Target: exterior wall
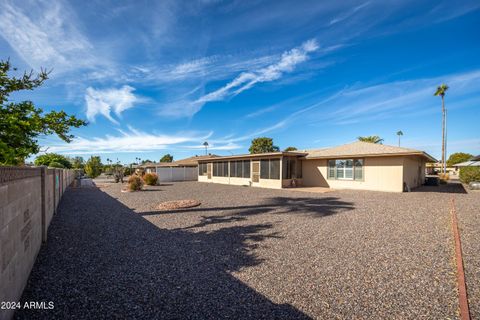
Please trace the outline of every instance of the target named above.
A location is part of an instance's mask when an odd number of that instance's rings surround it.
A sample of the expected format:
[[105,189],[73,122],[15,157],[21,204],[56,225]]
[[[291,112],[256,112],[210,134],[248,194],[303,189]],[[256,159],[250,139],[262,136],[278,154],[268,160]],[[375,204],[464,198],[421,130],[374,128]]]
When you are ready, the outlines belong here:
[[158,182],[187,181],[194,181],[198,179],[198,167],[157,167],[156,172],[159,178]]
[[282,180],[280,179],[262,179],[260,178],[258,183],[252,183],[252,186],[257,187],[272,188],[277,189],[281,189],[282,187]]
[[[59,199],[68,185],[73,181],[75,171],[58,169],[47,170],[45,167],[39,168],[13,167],[0,167],[0,301],[19,301],[41,245],[42,241],[46,241],[47,230],[58,201],[55,197]],[[0,319],[10,319],[13,315],[13,310],[1,310]],[[55,177],[59,177],[56,185]]]
[[404,157],[403,181],[412,189],[421,186],[425,180],[425,161],[419,157]]
[[364,158],[364,181],[348,180],[342,180],[326,179],[327,175],[327,159],[315,160],[303,160],[303,182],[304,186],[326,187],[336,189],[352,189],[395,192],[403,192],[403,157],[374,157],[370,158]]

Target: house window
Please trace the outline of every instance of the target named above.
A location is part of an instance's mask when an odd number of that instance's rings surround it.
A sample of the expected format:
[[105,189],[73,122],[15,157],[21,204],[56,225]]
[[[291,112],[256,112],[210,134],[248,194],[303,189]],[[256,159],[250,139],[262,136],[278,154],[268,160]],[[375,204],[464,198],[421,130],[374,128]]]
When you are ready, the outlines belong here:
[[260,178],[263,179],[280,179],[280,159],[262,159],[261,162]]
[[243,170],[243,178],[250,178],[250,160],[246,160],[242,162]]
[[231,161],[230,164],[230,176],[232,177],[236,177],[237,170],[236,165],[236,161]]
[[250,160],[245,160],[241,161],[230,161],[230,177],[246,178],[250,178]]
[[230,163],[226,162],[214,162],[213,165],[213,176],[226,177],[228,177],[229,171],[228,164]]
[[299,170],[299,161],[298,161],[293,157],[284,157],[282,163],[283,168],[282,169],[283,175],[282,173],[283,179],[290,179],[301,178],[301,173]]
[[199,170],[199,175],[206,175],[207,173],[207,163],[200,163],[198,168]]
[[364,176],[363,171],[363,159],[339,159],[337,160],[328,160],[327,177],[328,179],[349,180],[363,180]]

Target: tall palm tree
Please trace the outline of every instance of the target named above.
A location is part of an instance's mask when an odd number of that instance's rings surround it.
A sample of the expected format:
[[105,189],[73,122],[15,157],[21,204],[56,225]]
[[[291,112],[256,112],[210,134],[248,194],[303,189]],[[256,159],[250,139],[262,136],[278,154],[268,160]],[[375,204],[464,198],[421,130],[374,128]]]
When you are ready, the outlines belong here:
[[396,133],[398,137],[398,145],[400,148],[401,142],[401,136],[403,136],[403,132],[400,130]]
[[446,92],[449,88],[447,84],[440,84],[442,85],[438,86],[436,91],[433,96],[440,96],[442,100],[442,170],[445,175],[446,171],[446,162],[445,145],[446,137],[445,133],[446,127],[446,111],[445,106],[444,99]]
[[358,137],[358,139],[359,141],[372,143],[379,144],[383,144],[381,143],[385,140],[381,138],[380,137],[375,135],[376,136],[362,136]]

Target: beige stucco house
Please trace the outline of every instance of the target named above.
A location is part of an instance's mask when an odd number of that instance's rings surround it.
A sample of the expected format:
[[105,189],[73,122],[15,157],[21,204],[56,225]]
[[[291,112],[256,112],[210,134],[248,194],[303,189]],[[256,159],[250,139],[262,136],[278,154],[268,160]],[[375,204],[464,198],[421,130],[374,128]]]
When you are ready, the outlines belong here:
[[300,152],[279,152],[230,156],[203,159],[198,161],[198,181],[271,188],[306,187],[323,187],[337,189],[350,189],[401,192],[415,188],[423,184],[425,177],[425,166],[427,162],[436,162],[433,157],[422,151],[406,148],[363,142],[352,143],[330,148],[307,150]]

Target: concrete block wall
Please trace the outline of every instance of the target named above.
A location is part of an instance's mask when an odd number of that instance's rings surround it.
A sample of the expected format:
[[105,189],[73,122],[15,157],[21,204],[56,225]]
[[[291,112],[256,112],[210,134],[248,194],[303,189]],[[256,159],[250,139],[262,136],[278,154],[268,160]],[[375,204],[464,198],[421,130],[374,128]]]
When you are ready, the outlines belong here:
[[[57,206],[65,190],[74,181],[74,171],[72,170],[21,167],[0,167],[0,302],[16,302],[20,299],[42,242],[47,240],[47,230]],[[0,319],[10,319],[13,315],[13,310],[0,310]]]

